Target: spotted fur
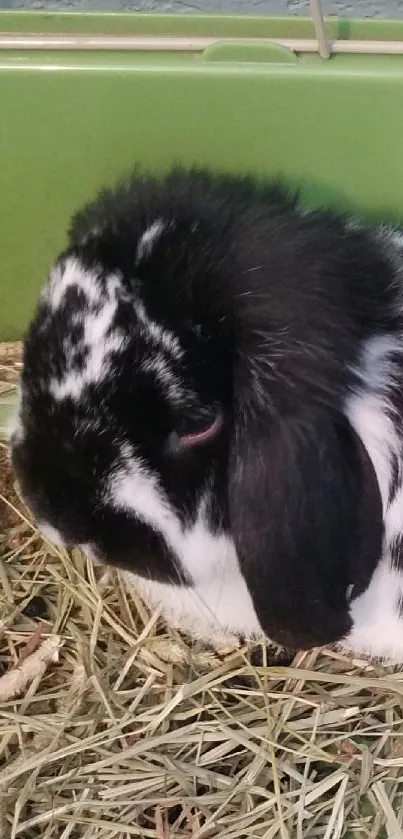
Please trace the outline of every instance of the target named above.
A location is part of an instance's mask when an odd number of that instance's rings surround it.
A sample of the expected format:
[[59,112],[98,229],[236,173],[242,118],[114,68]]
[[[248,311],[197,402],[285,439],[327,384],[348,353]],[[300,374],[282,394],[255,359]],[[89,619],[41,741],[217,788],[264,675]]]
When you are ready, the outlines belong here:
[[368,655],[403,662],[403,232],[383,226],[372,227],[326,210],[311,212],[276,184],[205,172],[177,170],[160,180],[140,175],[102,194],[73,219],[68,247],[53,267],[26,337],[20,401],[11,432],[13,461],[22,490],[48,540],[80,545],[89,557],[123,568],[152,607],[160,608],[170,622],[199,637],[212,638],[219,632],[271,638],[292,648],[331,643]]

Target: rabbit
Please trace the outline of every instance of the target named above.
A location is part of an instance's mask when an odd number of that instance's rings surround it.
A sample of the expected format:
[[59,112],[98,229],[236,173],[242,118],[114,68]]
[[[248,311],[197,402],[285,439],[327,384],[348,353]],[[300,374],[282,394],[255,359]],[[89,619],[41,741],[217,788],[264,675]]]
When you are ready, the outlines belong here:
[[294,191],[281,181],[177,167],[158,177],[137,171],[97,197],[73,217],[66,246],[51,270],[25,337],[19,402],[10,433],[12,461],[21,492],[46,537],[57,544],[79,546],[90,559],[121,569],[152,608],[159,608],[167,621],[193,636],[209,638],[221,632],[249,639],[269,639],[286,648],[304,649],[325,645],[391,662],[403,662],[403,233],[393,227],[370,225],[329,209],[308,210]]

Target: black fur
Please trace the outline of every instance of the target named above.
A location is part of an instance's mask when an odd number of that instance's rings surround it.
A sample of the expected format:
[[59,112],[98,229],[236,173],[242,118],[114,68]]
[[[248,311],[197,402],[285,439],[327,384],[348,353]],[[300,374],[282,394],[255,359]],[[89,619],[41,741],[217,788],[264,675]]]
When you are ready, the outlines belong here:
[[[47,381],[65,365],[60,337],[81,301],[69,299],[57,318],[51,318],[45,304],[40,304],[25,344],[22,411],[28,442],[14,447],[14,463],[24,491],[38,517],[52,521],[71,542],[98,542],[108,561],[156,579],[176,580],[178,569],[166,546],[106,508],[100,489],[116,452],[116,439],[129,439],[141,452],[144,461],[158,476],[183,523],[195,517],[201,494],[209,491],[208,512],[212,528],[233,533],[240,564],[263,628],[272,639],[295,648],[336,641],[350,629],[347,590],[353,584],[357,593],[365,588],[381,554],[383,529],[380,495],[371,462],[343,414],[344,402],[355,383],[354,369],[364,342],[375,335],[394,332],[399,325],[394,313],[393,266],[373,233],[351,228],[345,218],[327,210],[301,213],[295,198],[277,185],[205,172],[176,170],[160,181],[141,174],[102,195],[74,218],[64,259],[75,255],[85,267],[106,274],[118,271],[125,291],[115,321],[128,337],[127,353],[116,361],[113,378],[95,392],[89,389],[84,408],[71,403],[52,406],[46,396]],[[154,320],[177,335],[186,354],[175,370],[191,397],[175,410],[165,395],[139,373],[139,360],[149,350],[138,330],[130,299],[140,299]],[[166,442],[172,432],[182,435],[209,424],[218,411],[224,417],[223,429],[215,440],[197,451],[168,452]],[[158,218],[166,225],[150,251],[136,266],[136,246],[143,233]],[[80,426],[79,412],[97,414],[103,435]]]

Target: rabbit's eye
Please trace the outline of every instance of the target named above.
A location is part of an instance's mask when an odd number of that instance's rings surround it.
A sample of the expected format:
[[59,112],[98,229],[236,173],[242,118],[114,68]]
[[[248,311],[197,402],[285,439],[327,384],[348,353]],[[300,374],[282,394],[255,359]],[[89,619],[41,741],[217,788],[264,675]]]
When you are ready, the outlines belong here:
[[187,431],[182,433],[174,430],[169,436],[167,443],[167,450],[171,453],[176,453],[200,446],[206,445],[211,442],[217,437],[221,430],[223,425],[222,415],[218,415],[210,425],[196,430]]

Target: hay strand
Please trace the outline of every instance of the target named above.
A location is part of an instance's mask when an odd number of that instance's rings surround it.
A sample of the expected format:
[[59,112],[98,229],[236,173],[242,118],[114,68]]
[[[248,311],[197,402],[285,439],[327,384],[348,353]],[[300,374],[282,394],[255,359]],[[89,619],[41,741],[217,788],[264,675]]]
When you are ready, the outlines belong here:
[[20,695],[31,682],[42,677],[50,663],[54,663],[58,662],[58,654],[61,644],[60,636],[52,635],[45,641],[40,646],[34,653],[25,657],[21,653],[19,665],[0,677],[0,705]]

